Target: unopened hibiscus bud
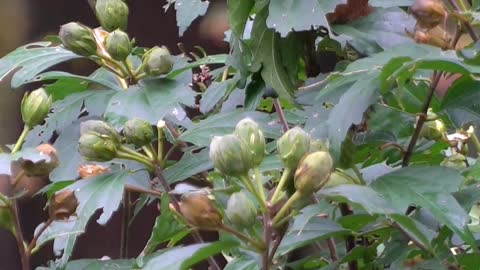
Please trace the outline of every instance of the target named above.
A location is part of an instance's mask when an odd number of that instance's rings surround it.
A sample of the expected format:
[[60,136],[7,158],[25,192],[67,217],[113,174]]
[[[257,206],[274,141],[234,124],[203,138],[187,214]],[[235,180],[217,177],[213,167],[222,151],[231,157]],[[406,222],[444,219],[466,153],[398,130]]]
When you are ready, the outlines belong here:
[[327,182],[333,169],[333,160],[329,153],[324,151],[318,151],[307,155],[301,160],[295,173],[294,180],[296,190],[303,194],[310,194],[317,191],[324,186]]
[[96,16],[104,30],[111,32],[117,29],[126,30],[128,22],[128,18],[129,10],[128,5],[124,1],[120,0],[97,0],[95,7]]
[[237,124],[235,129],[235,133],[238,137],[244,141],[251,152],[252,156],[253,166],[257,167],[261,164],[264,158],[265,154],[265,139],[263,133],[256,122],[249,118],[244,118]]
[[433,111],[429,110],[427,114],[427,118],[421,129],[420,134],[420,136],[429,140],[433,140],[437,141],[443,139],[445,136],[446,128],[442,120],[438,118],[438,117]]
[[67,220],[71,216],[75,214],[78,203],[77,199],[73,191],[66,189],[54,194],[51,198],[49,202],[49,214],[51,219],[58,220]]
[[209,155],[214,164],[214,167],[222,173],[229,176],[242,176],[247,174],[252,167],[252,157],[250,152],[244,141],[237,136],[232,134],[228,135],[222,136],[215,136],[211,142]]
[[410,8],[411,13],[417,20],[417,25],[422,28],[426,29],[430,29],[435,27],[445,20],[446,15],[447,17],[447,12],[441,0],[416,0]]
[[142,147],[143,146],[151,143],[154,137],[154,130],[149,122],[141,119],[136,118],[130,120],[126,122],[124,128],[123,133],[128,143],[131,143],[138,147]]
[[157,76],[169,73],[172,69],[174,64],[174,60],[172,56],[166,47],[155,47],[147,51],[143,57],[143,63],[145,71],[148,75],[153,76]]
[[127,34],[120,30],[115,30],[107,35],[105,41],[105,48],[108,53],[111,57],[113,59],[117,61],[125,61],[130,54],[132,50],[132,44]]
[[180,204],[180,209],[181,213],[189,224],[194,227],[204,230],[216,230],[222,227],[223,223],[222,218],[215,205],[212,201],[207,195],[200,193],[191,193],[183,195]]
[[83,179],[93,177],[106,173],[110,171],[110,168],[99,165],[93,164],[88,164],[84,165],[80,165],[78,168],[78,172],[81,179]]
[[121,143],[120,142],[120,136],[116,129],[111,126],[105,122],[104,121],[96,120],[87,120],[89,121],[82,122],[80,125],[80,134],[83,135],[89,133],[96,133],[105,137],[107,137],[117,144]]
[[254,205],[250,199],[242,192],[236,192],[231,195],[229,199],[227,204],[226,213],[230,221],[236,226],[240,228],[247,228],[251,226],[255,223],[257,212]]
[[29,128],[33,128],[34,126],[42,124],[50,111],[52,106],[52,99],[42,87],[29,93],[25,93],[21,103],[21,110],[22,118],[24,122]]
[[84,157],[88,160],[95,161],[109,161],[115,158],[117,154],[117,144],[109,137],[93,132],[81,135],[79,142],[79,151],[83,157]]
[[311,138],[309,134],[299,127],[296,127],[289,130],[278,139],[277,144],[277,150],[279,154],[281,161],[284,163],[285,167],[294,170],[297,168],[298,164],[302,157],[310,151]]
[[467,168],[466,163],[465,164],[466,157],[463,155],[459,153],[455,153],[445,158],[440,164],[442,166],[459,170],[463,170],[463,169]]
[[82,24],[75,22],[71,22],[60,27],[59,36],[61,40],[64,47],[69,50],[76,54],[87,57],[93,55],[97,55],[97,45],[94,34],[92,29]]

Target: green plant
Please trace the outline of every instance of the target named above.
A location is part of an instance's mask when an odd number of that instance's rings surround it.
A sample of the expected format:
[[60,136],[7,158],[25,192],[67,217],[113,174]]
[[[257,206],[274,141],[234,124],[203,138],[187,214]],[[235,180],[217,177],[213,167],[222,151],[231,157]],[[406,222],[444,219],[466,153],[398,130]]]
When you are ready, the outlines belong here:
[[[188,53],[173,56],[166,47],[142,48],[125,33],[129,6],[122,0],[97,0],[94,10],[103,28],[92,29],[79,23],[62,25],[57,41],[39,42],[22,47],[0,59],[0,78],[12,72],[11,88],[42,81],[45,87],[25,96],[21,109],[25,127],[14,146],[0,154],[1,173],[9,175],[14,193],[0,193],[0,226],[11,231],[17,238],[23,269],[30,269],[29,257],[52,239],[62,251],[61,256],[43,269],[78,269],[87,263],[89,267],[103,269],[188,269],[205,260],[216,269],[478,269],[480,178],[478,156],[480,145],[476,132],[480,123],[478,33],[480,1],[384,0],[356,1],[228,0],[230,54],[213,55]],[[142,254],[127,254],[128,224],[134,217],[126,215],[120,258],[104,261],[93,259],[70,260],[76,240],[96,210],[104,209],[97,223],[104,224],[121,205],[125,214],[131,212],[131,193],[140,193],[140,203],[135,204],[135,213],[149,202],[158,202],[160,211]],[[40,190],[49,200],[49,219],[37,227],[33,241],[27,244],[20,232],[17,202],[26,193],[33,194],[25,182],[38,182],[48,173],[50,183]],[[209,2],[176,0],[166,3],[175,7],[180,35],[197,16],[205,15]],[[59,63],[82,57],[98,63],[98,69],[89,76],[46,70]],[[188,179],[200,180],[205,185],[176,198],[171,186]],[[205,230],[218,231],[218,241],[204,243],[201,233]],[[184,245],[180,241],[191,234],[196,244]],[[181,159],[173,160],[172,153],[181,153]],[[448,88],[445,94],[438,91],[444,84]],[[28,172],[42,172],[39,177]],[[51,142],[52,146],[36,146]]]

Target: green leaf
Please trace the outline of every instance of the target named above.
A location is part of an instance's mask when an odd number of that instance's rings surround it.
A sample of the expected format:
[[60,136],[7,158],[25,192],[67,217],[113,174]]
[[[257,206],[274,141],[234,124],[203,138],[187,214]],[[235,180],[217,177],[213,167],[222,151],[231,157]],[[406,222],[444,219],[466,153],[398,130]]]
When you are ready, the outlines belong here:
[[348,42],[357,50],[362,54],[367,55],[371,55],[380,51],[380,50],[384,50],[407,43],[414,43],[413,39],[408,36],[405,31],[406,29],[412,31],[415,25],[415,19],[400,8],[392,8],[386,9],[378,8],[372,13],[367,16],[347,24],[339,24],[332,26],[333,31],[338,34],[342,34],[351,38]]
[[480,82],[468,77],[464,76],[455,81],[453,85],[451,86],[442,100],[441,107],[444,111],[445,109],[456,127],[459,127],[468,122],[473,121],[478,125],[480,122],[480,92],[477,90],[480,86]]
[[282,256],[293,250],[317,241],[331,237],[338,236],[343,236],[348,235],[352,232],[343,228],[336,223],[330,220],[322,218],[316,217],[311,219],[301,230],[295,230],[295,229],[287,231],[287,232],[279,247],[277,254]]
[[326,196],[331,199],[338,200],[345,202],[345,201],[362,206],[368,213],[373,214],[389,214],[397,212],[383,197],[374,190],[368,187],[357,185],[341,185],[338,186],[322,190],[318,193]]
[[245,256],[241,256],[236,258],[231,261],[225,266],[224,270],[260,270],[259,262],[249,257]]
[[[269,8],[269,14],[266,22],[268,27],[274,29],[281,34],[282,37],[286,37],[290,31],[295,31],[297,32],[310,30],[319,26],[323,26],[329,29],[329,24],[326,15],[329,12],[333,11],[333,9],[325,9],[324,1],[317,1],[313,0],[307,1],[285,0],[278,0],[274,1],[270,1]],[[328,1],[331,2],[340,2],[338,1]]]
[[227,0],[228,13],[230,26],[233,32],[236,36],[241,37],[243,36],[245,25],[248,19],[250,12],[252,9],[255,2],[254,0],[245,0],[241,1],[235,0]]
[[189,269],[197,263],[207,258],[220,252],[225,252],[232,248],[238,246],[238,242],[232,241],[218,241],[218,242],[198,244],[182,247],[178,247],[162,251],[157,255],[152,257],[143,268],[145,270],[156,270],[160,269],[179,270],[184,270]]
[[271,138],[278,138],[281,134],[281,125],[273,120],[273,116],[265,113],[239,110],[235,110],[230,112],[213,115],[206,119],[193,124],[191,128],[184,132],[179,138],[181,140],[192,143],[197,146],[208,146],[213,136],[219,136],[228,134],[232,132],[239,121],[248,116],[259,124],[266,137]]
[[281,54],[279,50],[279,36],[272,30],[268,29],[265,22],[267,14],[267,9],[265,9],[256,15],[253,25],[251,36],[253,57],[252,58],[255,62],[253,66],[260,64],[262,65],[261,74],[263,79],[268,86],[273,88],[281,98],[291,102],[293,101],[294,87],[293,82],[291,82],[285,69],[281,58]]
[[327,121],[328,129],[328,137],[330,142],[332,153],[337,159],[339,158],[341,145],[347,134],[352,124],[359,124],[363,119],[363,114],[371,104],[377,101],[378,97],[378,82],[376,76],[377,72],[373,72],[365,74],[364,78],[354,83],[341,98],[330,113]]
[[204,171],[207,171],[213,168],[213,164],[209,157],[208,151],[203,150],[200,152],[195,154],[191,153],[185,153],[182,158],[173,165],[165,169],[164,174],[165,177],[171,185],[172,184],[184,180],[194,175]]
[[221,82],[213,82],[206,90],[203,94],[200,103],[200,112],[205,113],[211,111],[225,96],[230,88],[235,84],[237,80],[232,78]]
[[42,71],[59,63],[81,57],[59,46],[54,46],[49,42],[38,42],[36,43],[32,43],[19,48],[0,59],[0,81],[8,74],[13,71],[15,73],[11,81],[11,88],[17,88],[22,85],[31,81]]
[[125,91],[118,92],[112,97],[108,103],[105,114],[106,119],[114,126],[122,126],[128,119],[137,118],[143,119],[155,124],[168,114],[175,114],[182,110],[181,105],[193,106],[195,101],[195,93],[188,87],[188,83],[181,79],[173,80],[162,78],[164,79],[151,80],[145,81],[144,85],[140,87],[132,87]]
[[149,254],[153,252],[159,245],[177,236],[181,235],[186,236],[188,233],[184,225],[179,223],[177,219],[174,215],[169,208],[169,203],[170,201],[167,195],[164,194],[160,200],[161,204],[161,214],[156,218],[154,226],[150,237],[144,249],[135,262],[141,267],[143,266],[143,260],[144,256]]
[[132,269],[133,265],[133,260],[124,259],[110,260],[88,259],[81,259],[79,260],[75,260],[71,261],[65,266],[65,270],[107,270],[105,269],[112,270],[127,270]]
[[174,6],[176,11],[177,25],[179,29],[179,36],[182,36],[186,30],[192,23],[197,17],[205,15],[206,12],[209,5],[209,1],[193,0],[176,0]]
[[[92,178],[87,181],[79,181],[68,187],[67,188],[75,192],[79,204],[76,210],[77,217],[73,221],[72,231],[84,231],[88,222],[97,209],[103,209],[103,212],[100,216],[97,221],[100,225],[105,225],[110,218],[114,211],[116,211],[122,199],[124,188],[124,184],[128,175],[128,171],[122,170],[117,170]],[[65,244],[63,247],[63,255],[59,262],[62,266],[67,262],[71,255],[78,235],[68,235],[65,240]]]
[[226,62],[227,58],[227,54],[219,54],[215,55],[209,55],[190,63],[187,63],[185,59],[177,57],[177,61],[174,66],[172,71],[166,77],[170,79],[174,79],[178,76],[184,72],[193,68],[198,67],[201,65],[222,64]]
[[[417,221],[407,216],[399,214],[393,214],[388,216],[393,220],[403,233],[407,234],[408,238],[413,240],[417,243],[421,243],[426,249],[432,251],[432,247],[430,243],[432,239],[427,237],[426,234],[428,234],[426,227]],[[434,234],[431,231],[430,234]]]

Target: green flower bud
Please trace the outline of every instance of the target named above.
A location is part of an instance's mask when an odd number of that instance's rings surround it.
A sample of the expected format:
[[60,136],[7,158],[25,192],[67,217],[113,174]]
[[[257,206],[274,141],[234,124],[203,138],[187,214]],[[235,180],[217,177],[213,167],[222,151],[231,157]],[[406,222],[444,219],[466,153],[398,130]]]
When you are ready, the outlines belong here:
[[42,87],[30,93],[25,93],[21,103],[21,110],[22,118],[24,122],[28,127],[32,128],[43,123],[50,110],[52,106],[52,99]]
[[95,133],[102,136],[110,138],[117,146],[120,142],[120,136],[118,132],[111,126],[105,122],[100,120],[87,120],[89,121],[82,122],[80,125],[80,134],[82,135],[90,133]]
[[130,120],[126,122],[124,128],[123,133],[126,138],[128,143],[133,143],[136,147],[141,147],[148,144],[152,142],[154,135],[154,130],[149,122],[141,119],[136,118]]
[[237,124],[235,130],[235,134],[245,142],[247,146],[250,150],[252,155],[253,166],[259,166],[262,162],[264,158],[265,154],[265,139],[263,133],[259,128],[258,124],[250,118],[244,118]]
[[95,6],[96,16],[104,30],[111,32],[117,29],[126,30],[128,22],[129,9],[126,3],[121,0],[97,0]]
[[117,144],[109,137],[93,132],[81,135],[79,142],[79,153],[87,159],[93,161],[109,161],[115,158],[117,154]]
[[420,136],[429,140],[433,140],[438,141],[445,137],[444,136],[446,129],[445,125],[444,124],[440,119],[435,119],[437,120],[429,121],[425,122],[420,131]]
[[231,135],[219,136],[215,136],[211,142],[209,155],[214,164],[215,168],[225,175],[236,176],[246,175],[252,167],[252,161],[250,152],[244,141],[237,137],[236,135],[230,134]]
[[82,24],[75,22],[71,22],[60,27],[59,36],[65,48],[71,51],[76,54],[83,56],[89,56],[97,54],[97,44],[92,29]]
[[251,226],[255,223],[257,212],[254,205],[250,199],[242,192],[239,192],[232,194],[227,203],[226,213],[230,221],[235,225],[240,228],[246,228]]
[[463,170],[463,169],[467,168],[466,164],[465,162],[466,158],[464,155],[457,153],[454,154],[449,156],[444,159],[440,164],[442,166],[459,170]]
[[181,198],[180,205],[180,209],[181,213],[185,218],[190,225],[197,228],[204,230],[218,230],[223,224],[222,217],[215,205],[209,197],[204,194],[200,193],[192,193],[190,194],[186,194]]
[[290,169],[295,170],[303,156],[308,153],[310,149],[311,139],[309,134],[299,127],[294,128],[289,130],[278,139],[277,144],[277,150],[279,154],[280,158],[285,166]]
[[307,155],[301,160],[295,173],[294,179],[295,185],[296,190],[303,194],[310,194],[317,191],[324,186],[327,182],[333,169],[333,160],[329,153],[324,151],[318,151]]
[[156,76],[160,75],[167,74],[172,70],[174,64],[174,60],[170,53],[166,47],[154,47],[145,53],[143,59],[143,63],[146,73],[151,76]]
[[114,60],[119,61],[123,61],[127,59],[132,50],[132,44],[127,34],[120,30],[115,30],[107,35],[105,41],[105,47],[108,53]]

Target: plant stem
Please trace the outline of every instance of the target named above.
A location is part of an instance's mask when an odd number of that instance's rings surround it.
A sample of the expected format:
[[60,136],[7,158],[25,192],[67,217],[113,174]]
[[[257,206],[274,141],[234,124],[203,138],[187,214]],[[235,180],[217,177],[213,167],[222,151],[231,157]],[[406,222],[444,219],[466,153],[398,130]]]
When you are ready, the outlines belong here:
[[127,189],[124,193],[123,204],[123,216],[121,226],[121,237],[120,252],[120,256],[118,256],[122,259],[128,258],[128,246],[129,240],[128,229],[130,221],[130,214],[131,210],[130,199],[131,198],[130,193]]
[[119,158],[137,161],[138,162],[145,165],[149,171],[153,171],[153,167],[152,163],[148,159],[140,157],[136,155],[132,155],[128,153],[122,151],[118,151],[116,157]]
[[22,169],[22,170],[18,172],[18,173],[15,177],[13,184],[12,182],[12,187],[15,188],[19,183],[22,178],[25,174],[25,170]]
[[434,71],[432,77],[432,81],[429,87],[429,91],[427,97],[424,102],[422,107],[422,111],[418,118],[415,129],[404,156],[402,163],[402,167],[408,166],[414,149],[422,128],[427,116],[428,109],[430,106],[431,101],[433,97],[438,84],[442,75],[441,72]]
[[278,98],[274,98],[273,100],[273,104],[277,113],[279,117],[279,119],[283,127],[283,131],[285,132],[289,130],[288,122],[287,121],[282,107]]
[[335,242],[333,238],[328,238],[327,240],[327,244],[332,262],[334,262],[338,260],[339,258],[338,256]]
[[261,207],[264,212],[266,209],[266,203],[265,201],[257,190],[253,185],[251,179],[247,176],[249,175],[245,175],[243,176],[239,176],[239,178],[249,191],[255,196]]
[[[153,167],[153,172],[156,178],[158,178],[165,191],[169,196],[170,200],[172,203],[175,209],[179,214],[183,216],[182,211],[181,213],[180,205],[178,201],[173,194],[170,193],[171,190],[167,180],[163,175],[163,170],[158,164]],[[208,261],[212,270],[221,270],[220,266],[219,265],[214,258],[215,257],[210,257],[209,256]],[[191,232],[193,237],[197,243],[202,243],[204,242],[200,234],[196,230]]]
[[26,138],[26,137],[31,129],[31,128],[26,125],[24,125],[22,132],[17,140],[17,141],[13,148],[11,152],[12,154],[15,153],[20,150]]
[[12,201],[14,202],[11,205],[11,210],[13,217],[14,224],[15,230],[15,237],[17,241],[17,243],[19,254],[21,260],[22,270],[30,270],[30,266],[29,257],[26,252],[25,247],[25,243],[22,232],[19,217],[18,210],[18,206],[16,201]]
[[[470,23],[464,22],[462,22],[462,24],[467,30],[467,31],[471,37],[475,42],[479,40],[479,37]],[[462,10],[460,6],[458,4],[456,0],[448,0],[448,1],[455,11],[460,12],[462,12]],[[454,48],[455,48],[455,46],[451,47]]]
[[132,83],[135,84],[137,81],[137,79],[134,73],[131,63],[128,59],[127,59],[122,62],[122,63],[125,67],[129,77],[130,77]]
[[360,183],[360,185],[366,185],[366,182],[361,172],[356,165],[357,164],[353,164],[352,167],[352,169],[357,177]]
[[268,207],[272,205],[267,205],[266,212],[265,210],[264,217],[264,240],[266,248],[263,255],[262,259],[263,265],[263,270],[269,270],[270,261],[270,257],[269,252],[271,239],[272,231],[272,224],[270,212],[270,207]]
[[279,247],[281,242],[283,239],[285,235],[286,231],[286,229],[283,229],[282,231],[277,234],[277,239],[276,239],[270,252],[269,259],[270,263],[271,261],[272,263],[275,256],[275,254]]
[[163,154],[164,150],[163,151],[164,135],[163,129],[165,126],[165,122],[162,120],[157,123],[157,159],[160,164],[164,165],[163,162],[164,162],[164,158]]
[[264,204],[266,203],[266,199],[264,191],[262,176],[261,171],[260,173],[259,167],[255,167],[257,168],[254,168],[255,175],[255,179],[257,184],[258,191],[260,196],[261,201],[262,199],[262,204]]
[[242,241],[253,246],[257,251],[261,252],[265,250],[265,245],[255,240],[254,240],[248,236],[236,230],[235,229],[223,224],[219,229],[231,234],[237,237]]
[[125,184],[125,189],[130,192],[134,192],[147,194],[153,196],[159,197],[163,194],[162,193],[156,190],[151,190],[145,189],[135,186],[127,184]]
[[282,194],[282,190],[283,190],[286,183],[291,176],[292,170],[288,168],[285,168],[283,172],[280,180],[277,186],[273,195],[272,196],[270,201],[271,201],[273,205],[277,203],[277,202],[280,198],[280,194]]
[[295,202],[299,199],[300,199],[303,194],[302,194],[298,191],[296,191],[287,201],[280,210],[275,216],[272,221],[272,225],[276,228],[281,220],[283,219],[283,217],[287,215],[290,210],[290,209]]
[[[347,236],[345,242],[346,249],[346,253],[349,253],[354,247],[355,249],[355,237],[353,236]],[[344,216],[352,215],[353,213],[350,209],[347,203],[340,203],[339,206],[340,211],[343,217]],[[358,270],[358,264],[357,260],[355,260],[348,262],[348,264],[349,270]]]
[[29,256],[33,253],[32,252],[36,246],[36,244],[39,238],[44,231],[52,224],[54,220],[51,218],[49,218],[44,224],[42,228],[35,234],[26,251],[27,256]]

